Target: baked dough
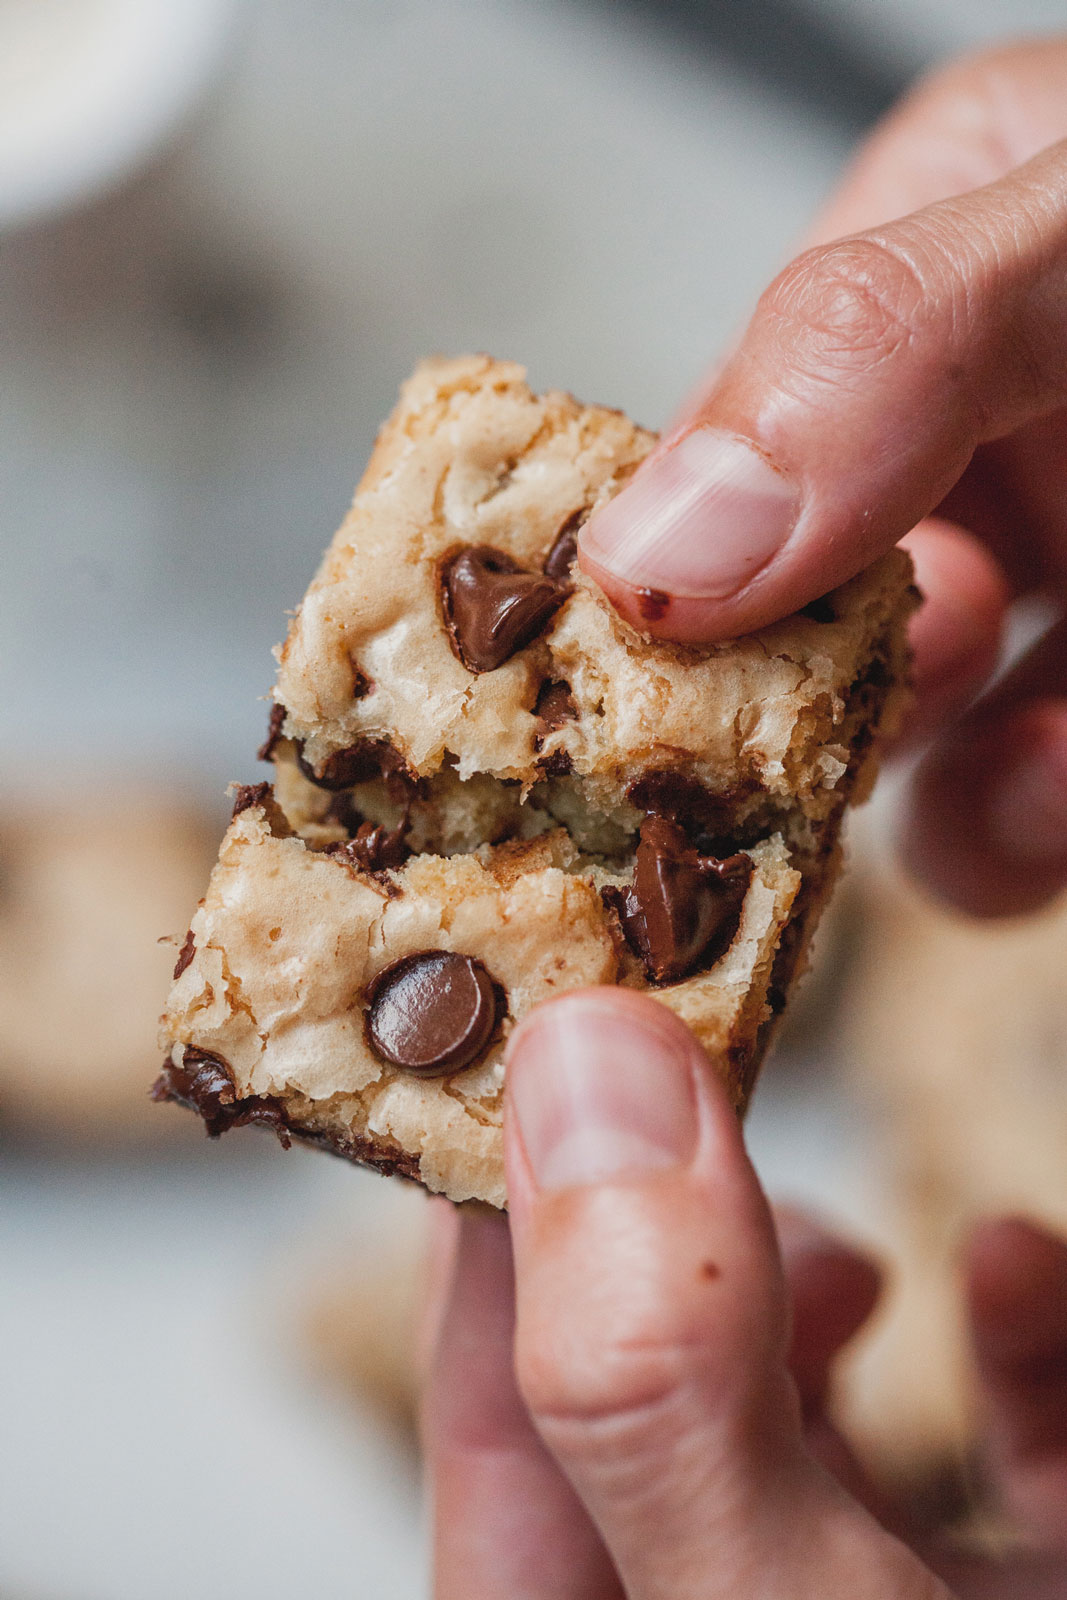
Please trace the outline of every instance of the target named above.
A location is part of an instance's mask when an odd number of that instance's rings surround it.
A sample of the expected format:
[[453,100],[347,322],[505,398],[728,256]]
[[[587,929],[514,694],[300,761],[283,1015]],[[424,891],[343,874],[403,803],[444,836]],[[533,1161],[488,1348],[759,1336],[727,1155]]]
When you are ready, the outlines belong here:
[[267,756],[275,784],[241,789],[207,894],[191,923],[164,1018],[165,1067],[156,1094],[195,1105],[213,1131],[252,1120],[418,1181],[455,1199],[505,1204],[502,1146],[505,1046],[516,1023],[539,1001],[574,986],[618,983],[649,990],[693,1027],[741,1111],[837,867],[841,813],[870,786],[878,734],[892,721],[906,664],[905,625],[914,601],[908,557],[896,551],[801,614],[743,639],[698,650],[653,642],[631,629],[570,560],[579,523],[625,484],[655,440],[620,414],[556,393],[533,396],[519,367],[481,357],[422,364],[382,433],[362,483],[282,646]]

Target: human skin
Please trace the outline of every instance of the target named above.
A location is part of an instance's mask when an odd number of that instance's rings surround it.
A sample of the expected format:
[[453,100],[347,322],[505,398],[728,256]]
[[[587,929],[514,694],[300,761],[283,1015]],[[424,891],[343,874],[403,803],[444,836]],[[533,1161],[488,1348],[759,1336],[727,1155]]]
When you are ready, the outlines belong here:
[[[880,1502],[826,1418],[824,1404],[832,1358],[871,1311],[879,1290],[875,1266],[796,1216],[773,1219],[714,1071],[685,1027],[653,999],[622,989],[567,994],[532,1013],[510,1041],[505,1134],[510,1218],[441,1208],[424,1433],[434,1495],[437,1600],[932,1600],[935,1596],[1036,1600],[1067,1595],[1067,1245],[1018,1218],[982,1224],[962,1258],[987,1430],[989,1479],[1029,1546],[1026,1558],[992,1567],[914,1549],[900,1514]],[[802,254],[763,295],[749,328],[628,488],[582,531],[581,560],[623,614],[666,637],[692,642],[732,636],[791,612],[906,538],[927,600],[915,622],[917,709],[911,736],[931,741],[916,776],[906,852],[934,890],[981,915],[1032,908],[1067,882],[1067,625],[1059,622],[986,694],[1010,601],[1039,594],[1059,617],[1067,597],[1067,38],[1001,49],[951,65],[916,90],[864,148]],[[641,588],[669,596],[654,625],[641,616]]]

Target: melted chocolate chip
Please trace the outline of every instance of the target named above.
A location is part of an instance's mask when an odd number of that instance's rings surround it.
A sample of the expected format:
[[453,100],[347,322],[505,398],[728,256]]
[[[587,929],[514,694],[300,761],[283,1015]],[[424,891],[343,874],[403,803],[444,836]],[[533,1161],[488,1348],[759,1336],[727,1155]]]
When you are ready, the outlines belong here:
[[411,852],[405,840],[410,820],[405,814],[396,828],[390,830],[383,825],[364,820],[360,823],[353,837],[346,841],[334,843],[326,847],[324,853],[350,862],[367,872],[376,872],[401,866]]
[[681,827],[663,816],[649,816],[642,825],[632,884],[628,890],[605,889],[604,899],[617,911],[628,942],[641,958],[650,977],[657,982],[676,982],[701,967],[709,967],[725,952],[735,934],[752,869],[750,858],[739,854],[724,860],[700,855],[688,845]]
[[217,1137],[232,1128],[257,1123],[271,1126],[286,1149],[291,1143],[284,1115],[279,1103],[271,1097],[252,1096],[238,1098],[231,1070],[227,1062],[221,1057],[194,1047],[186,1047],[180,1067],[169,1056],[151,1091],[151,1097],[155,1102],[176,1101],[198,1112],[210,1137]]
[[569,576],[577,555],[577,543],[578,531],[586,519],[588,513],[584,508],[570,516],[563,524],[559,530],[543,564],[543,572],[550,577],[565,581]]
[[[534,749],[540,752],[547,736],[577,718],[579,712],[569,685],[563,680],[545,680],[541,686],[534,709],[539,724],[534,739]],[[566,749],[555,749],[537,763],[545,776],[560,777],[569,775],[573,768],[571,755]]]
[[276,702],[272,707],[269,720],[267,738],[257,752],[257,758],[261,761],[272,761],[276,750],[279,744],[283,740],[282,727],[287,715],[285,706]]
[[487,545],[467,547],[447,561],[442,570],[442,599],[445,618],[455,653],[471,673],[494,671],[537,636],[570,592],[570,585],[558,578],[525,572],[504,552]]
[[821,596],[802,608],[800,614],[809,619],[821,623],[831,623],[837,620],[834,608],[828,596]]
[[636,592],[637,608],[642,619],[650,622],[660,620],[665,614],[670,602],[670,597],[668,593],[654,588],[639,588]]
[[673,770],[662,770],[648,773],[628,787],[627,797],[635,806],[649,813],[689,825],[706,824],[721,807],[721,797],[712,796],[699,780]]
[[539,721],[541,735],[557,730],[578,717],[578,709],[569,684],[563,680],[546,680],[542,683],[534,708],[534,712]]
[[177,980],[184,972],[192,962],[195,952],[195,942],[191,927],[187,932],[173,971],[173,979]]
[[270,783],[265,782],[253,785],[238,785],[234,792],[234,800],[231,820],[246,810],[253,807],[265,807],[267,803],[273,799],[273,789]]
[[347,789],[380,776],[384,777],[391,794],[406,796],[415,792],[417,781],[401,755],[389,741],[363,738],[347,749],[336,751],[316,768],[304,759],[302,746],[298,745],[298,766],[306,778],[318,787],[334,792]]
[[372,1048],[379,1057],[418,1076],[432,1077],[460,1071],[472,1063],[488,1043],[498,1019],[497,989],[485,966],[471,957],[447,951],[427,950],[395,962],[376,977],[368,992],[367,1035]]

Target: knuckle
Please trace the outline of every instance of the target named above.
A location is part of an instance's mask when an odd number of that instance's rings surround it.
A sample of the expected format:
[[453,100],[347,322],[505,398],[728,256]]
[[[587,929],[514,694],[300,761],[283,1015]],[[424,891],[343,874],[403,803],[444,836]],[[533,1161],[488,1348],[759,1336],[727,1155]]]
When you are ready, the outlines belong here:
[[692,1353],[679,1346],[606,1332],[588,1325],[559,1337],[519,1338],[516,1349],[516,1372],[520,1392],[528,1409],[539,1422],[595,1425],[663,1405],[678,1390],[692,1365]]
[[805,253],[782,272],[762,299],[759,312],[775,326],[778,341],[787,345],[805,369],[826,372],[859,368],[868,377],[872,368],[893,358],[912,341],[929,314],[929,298],[919,270],[908,256],[885,240],[868,235],[849,238]]

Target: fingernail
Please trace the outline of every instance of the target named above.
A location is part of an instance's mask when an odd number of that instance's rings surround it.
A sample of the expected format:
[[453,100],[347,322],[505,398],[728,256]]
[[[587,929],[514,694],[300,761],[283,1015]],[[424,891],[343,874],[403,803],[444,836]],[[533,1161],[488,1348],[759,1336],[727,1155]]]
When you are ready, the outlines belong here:
[[987,802],[986,818],[989,831],[1007,855],[1023,862],[1039,863],[1067,860],[1067,708],[1057,707],[1046,712],[1031,712],[1026,738],[1018,744],[1015,758],[999,776]]
[[517,1118],[524,1146],[538,1186],[553,1189],[639,1175],[680,1165],[694,1152],[696,1137],[696,1113],[689,1057],[683,1044],[672,1041],[668,1030],[596,1004],[565,1002],[536,1014],[516,1036],[508,1062],[508,1092],[511,1114]]
[[723,599],[739,591],[776,554],[791,533],[799,512],[799,490],[744,438],[707,427],[695,429],[636,476],[631,484],[585,525],[579,539],[585,554],[615,577],[634,586],[661,590],[675,597]]

